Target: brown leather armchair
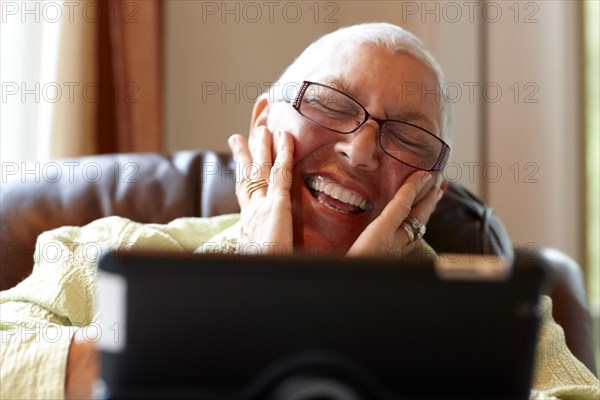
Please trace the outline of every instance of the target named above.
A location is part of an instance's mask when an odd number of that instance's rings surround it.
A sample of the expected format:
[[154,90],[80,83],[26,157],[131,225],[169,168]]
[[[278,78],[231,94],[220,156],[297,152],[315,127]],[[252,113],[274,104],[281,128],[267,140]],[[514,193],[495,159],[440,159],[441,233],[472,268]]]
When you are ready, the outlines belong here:
[[[96,219],[111,215],[117,215],[141,222],[165,223],[182,216],[212,216],[240,211],[234,193],[235,173],[234,164],[230,156],[206,151],[182,151],[171,155],[151,154],[117,154],[58,160],[45,163],[3,163],[2,174],[0,212],[1,230],[0,289],[5,290],[15,285],[31,272],[36,237],[43,231],[66,225],[84,225]],[[503,226],[491,209],[485,206],[474,196],[458,184],[451,183],[430,221],[425,238],[437,252],[456,252],[512,256],[512,244]],[[579,266],[570,258],[557,250],[540,248],[533,254],[546,269],[548,277],[546,291],[554,300],[554,318],[565,328],[567,344],[575,356],[595,372],[592,344],[591,321],[587,306],[582,276]]]

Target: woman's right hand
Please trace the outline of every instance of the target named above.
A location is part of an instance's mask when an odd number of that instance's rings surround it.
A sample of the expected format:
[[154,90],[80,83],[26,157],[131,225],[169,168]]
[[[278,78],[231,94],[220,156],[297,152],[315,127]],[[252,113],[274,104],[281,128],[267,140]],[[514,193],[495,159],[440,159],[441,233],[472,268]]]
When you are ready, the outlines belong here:
[[[238,134],[232,135],[229,139],[228,143],[232,151],[238,175],[236,179],[236,194],[241,210],[241,216],[242,228],[237,251],[243,254],[281,255],[293,253],[292,209],[290,192],[292,181],[292,172],[294,145],[291,135],[283,131],[277,131],[274,136],[265,126],[258,126],[251,134],[250,143],[242,136]],[[248,193],[248,183],[253,179],[264,179],[268,182],[268,186],[262,187]],[[272,154],[273,143],[276,143],[276,153],[274,162]]]

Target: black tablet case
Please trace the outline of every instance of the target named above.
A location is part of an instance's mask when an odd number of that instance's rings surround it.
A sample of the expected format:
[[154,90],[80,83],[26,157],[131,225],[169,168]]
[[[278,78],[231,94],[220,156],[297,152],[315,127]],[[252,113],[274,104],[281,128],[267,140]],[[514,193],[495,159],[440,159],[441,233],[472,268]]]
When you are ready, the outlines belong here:
[[[118,341],[119,350],[102,344],[100,398],[280,399],[284,400],[337,398],[382,399],[438,399],[457,398],[528,399],[539,319],[537,309],[543,273],[537,266],[517,260],[509,278],[497,280],[441,279],[432,263],[407,258],[399,260],[333,258],[329,257],[287,258],[138,253],[111,253],[102,259],[100,265],[101,285],[116,278],[124,289],[118,299],[108,298],[114,291],[100,290],[100,304],[117,301],[122,314],[102,311],[102,343]],[[301,391],[296,388],[319,383],[331,389]]]

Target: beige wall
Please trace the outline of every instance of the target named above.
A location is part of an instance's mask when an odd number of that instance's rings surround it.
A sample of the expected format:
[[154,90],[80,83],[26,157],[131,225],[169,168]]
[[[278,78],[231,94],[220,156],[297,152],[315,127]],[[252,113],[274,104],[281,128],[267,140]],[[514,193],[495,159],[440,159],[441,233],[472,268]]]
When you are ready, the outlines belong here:
[[[187,149],[209,149],[227,151],[226,139],[233,133],[247,133],[253,103],[260,91],[265,91],[284,69],[304,47],[322,34],[334,29],[337,25],[323,21],[321,15],[316,23],[309,3],[287,2],[293,4],[285,9],[281,6],[273,7],[272,18],[267,7],[260,7],[262,17],[255,22],[257,7],[244,7],[245,2],[167,1],[165,30],[166,40],[165,78],[166,88],[166,144],[168,150]],[[226,10],[236,10],[240,11],[227,15]],[[296,20],[296,15],[301,16],[297,23],[286,22]],[[246,2],[261,5],[265,2]]]
[[489,118],[487,126],[489,160],[497,163],[502,169],[502,178],[487,184],[488,200],[509,227],[513,240],[521,244],[531,242],[560,248],[582,262],[584,236],[582,188],[582,149],[583,133],[579,60],[578,13],[579,2],[565,1],[541,1],[535,3],[537,7],[524,10],[530,13],[536,10],[535,19],[527,23],[516,24],[507,19],[490,25],[489,36],[489,80],[497,82],[504,87],[510,87],[517,81],[520,86],[519,96],[514,98],[515,91],[508,90],[502,101],[487,103]]
[[[455,116],[452,167],[448,171],[448,179],[460,182],[485,198],[502,218],[515,242],[556,246],[581,260],[581,241],[579,162],[581,132],[577,124],[578,110],[577,62],[575,29],[577,2],[563,1],[514,2],[494,1],[482,2],[418,1],[228,2],[166,1],[166,54],[165,65],[167,150],[208,149],[227,151],[226,138],[233,132],[247,133],[252,103],[259,89],[264,90],[306,45],[322,34],[344,25],[375,20],[396,23],[413,31],[423,39],[443,67],[454,101]],[[481,26],[487,20],[488,36],[481,36]],[[499,98],[495,93],[498,88],[503,92]]]

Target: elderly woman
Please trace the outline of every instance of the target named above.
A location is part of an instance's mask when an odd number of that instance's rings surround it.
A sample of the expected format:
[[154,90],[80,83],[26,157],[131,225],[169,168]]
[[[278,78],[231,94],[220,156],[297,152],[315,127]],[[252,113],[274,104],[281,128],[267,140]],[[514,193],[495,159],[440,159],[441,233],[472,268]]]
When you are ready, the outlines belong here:
[[[369,255],[400,255],[416,251],[432,254],[432,250],[420,239],[444,188],[440,175],[448,156],[450,108],[439,88],[444,87],[443,75],[436,61],[415,36],[399,27],[387,24],[365,24],[342,29],[323,37],[308,47],[286,71],[273,88],[256,102],[252,116],[249,140],[235,134],[228,140],[241,174],[236,191],[242,214],[208,219],[189,218],[176,220],[167,225],[144,225],[116,217],[96,221],[82,228],[66,227],[39,236],[40,248],[48,241],[63,243],[68,252],[61,262],[50,265],[38,258],[32,276],[0,297],[4,333],[2,351],[2,397],[48,398],[65,396],[75,398],[89,396],[92,383],[98,374],[96,351],[93,343],[84,339],[80,331],[71,330],[52,343],[37,340],[21,341],[12,328],[16,322],[29,326],[42,320],[65,327],[89,325],[97,319],[93,298],[97,266],[85,258],[80,244],[94,241],[105,247],[134,240],[138,247],[169,250],[291,254],[295,252],[332,253],[354,256]],[[533,394],[599,396],[598,381],[567,349],[558,326],[547,318],[538,350]]]
[[[237,194],[241,207],[242,228],[239,242],[278,243],[277,251],[293,248],[306,252],[323,251],[354,255],[391,255],[413,250],[419,245],[418,238],[422,234],[421,224],[426,222],[443,193],[431,174],[439,174],[448,156],[449,146],[443,141],[448,135],[449,108],[438,89],[444,86],[443,76],[437,63],[419,41],[409,33],[391,25],[363,25],[341,30],[326,36],[306,49],[281,77],[276,87],[282,91],[259,98],[253,111],[249,146],[240,135],[231,136],[229,143],[236,161],[244,165],[276,166],[271,170],[263,167],[253,171],[257,176],[240,178]],[[417,86],[418,92],[407,95],[408,85]]]

